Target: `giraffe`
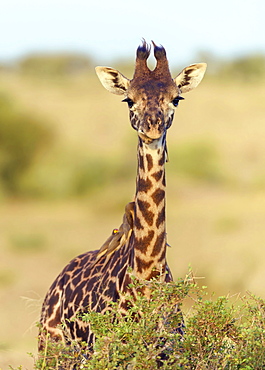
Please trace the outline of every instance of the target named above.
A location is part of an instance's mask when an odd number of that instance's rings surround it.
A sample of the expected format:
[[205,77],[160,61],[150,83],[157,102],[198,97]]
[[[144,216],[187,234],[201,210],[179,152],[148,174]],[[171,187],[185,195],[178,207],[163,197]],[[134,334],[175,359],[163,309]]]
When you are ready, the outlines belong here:
[[[133,276],[140,280],[162,279],[162,281],[169,282],[173,280],[166,258],[167,241],[166,236],[165,203],[165,164],[167,157],[166,135],[168,129],[171,125],[176,107],[183,98],[180,94],[188,92],[193,89],[202,81],[206,68],[206,63],[193,64],[183,69],[176,78],[172,78],[170,73],[165,49],[152,41],[156,66],[154,70],[150,70],[146,63],[151,51],[151,46],[144,42],[137,48],[135,70],[132,80],[128,79],[118,71],[109,67],[96,67],[96,72],[102,84],[109,92],[124,96],[122,101],[128,104],[131,126],[136,131],[138,136],[136,190],[134,200],[126,205],[122,223],[119,229],[114,229],[109,237],[99,250],[87,252],[73,259],[62,271],[51,286],[45,298],[42,308],[40,323],[39,346],[40,351],[44,349],[47,333],[51,340],[67,342],[71,340],[86,342],[89,348],[93,348],[93,344],[95,339],[88,323],[83,322],[78,314],[92,310],[103,313],[108,309],[108,301],[120,301],[120,309],[126,311],[126,301],[121,299],[120,292],[125,293],[131,290],[130,285]],[[148,290],[144,290],[144,294],[148,295]],[[63,322],[65,329],[60,328]]]

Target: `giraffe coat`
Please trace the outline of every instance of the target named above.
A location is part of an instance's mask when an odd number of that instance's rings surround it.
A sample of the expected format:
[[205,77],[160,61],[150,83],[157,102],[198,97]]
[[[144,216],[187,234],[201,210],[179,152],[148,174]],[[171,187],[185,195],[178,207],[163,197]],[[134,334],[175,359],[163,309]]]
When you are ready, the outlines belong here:
[[[165,49],[154,44],[154,54],[157,64],[154,70],[150,70],[147,65],[147,60],[150,54],[150,48],[145,41],[137,50],[135,71],[132,81],[125,77],[120,72],[109,67],[97,67],[96,71],[103,86],[112,93],[123,96],[128,105],[131,125],[138,135],[136,192],[134,200],[126,206],[122,224],[119,229],[114,231],[99,250],[87,252],[73,259],[62,271],[51,286],[47,293],[43,303],[40,322],[39,349],[43,351],[48,333],[53,341],[62,340],[69,344],[72,340],[85,342],[92,348],[95,339],[89,324],[81,320],[80,315],[90,310],[103,313],[108,309],[110,301],[119,301],[120,310],[126,311],[127,307],[124,295],[127,291],[132,295],[136,294],[129,286],[132,280],[132,275],[140,280],[162,279],[167,282],[172,281],[172,276],[166,261],[166,253],[167,243],[166,239],[165,198],[166,185],[165,176],[165,165],[167,158],[166,136],[173,119],[175,110],[178,105],[179,101],[183,99],[180,95],[194,89],[202,80],[206,67],[205,63],[194,64],[185,68],[176,78],[172,78],[169,69]],[[148,296],[148,288],[142,292]]]

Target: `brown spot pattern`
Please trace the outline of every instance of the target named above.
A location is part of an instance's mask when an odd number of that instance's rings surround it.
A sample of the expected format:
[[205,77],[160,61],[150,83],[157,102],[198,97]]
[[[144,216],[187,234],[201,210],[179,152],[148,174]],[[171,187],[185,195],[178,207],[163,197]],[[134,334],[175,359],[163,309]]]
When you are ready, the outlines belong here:
[[141,223],[141,221],[139,217],[137,215],[135,218],[135,223],[134,224],[137,230],[139,230],[144,229]]
[[152,174],[152,177],[158,182],[161,178],[163,174],[163,170],[160,170]]
[[149,154],[147,154],[146,156],[147,162],[147,166],[149,172],[153,167],[153,160],[151,155]]
[[158,206],[160,203],[165,197],[165,190],[159,188],[155,190],[151,197],[152,197],[153,200],[156,205]]
[[165,163],[165,159],[164,155],[162,155],[158,163],[160,165],[158,166],[163,166]]
[[147,193],[150,188],[151,190],[152,184],[152,182],[147,178],[146,180],[141,178],[140,178],[138,182],[138,192],[142,192]]
[[159,228],[161,224],[165,221],[165,206],[164,206],[158,215],[156,221],[156,227]]
[[146,270],[150,268],[152,266],[153,262],[153,260],[145,261],[139,257],[136,257],[136,261],[137,267],[138,272],[141,273]]
[[142,200],[138,199],[137,202],[139,208],[141,212],[143,217],[149,226],[152,226],[153,224],[154,217],[154,213],[151,211],[147,209],[150,208],[150,204],[149,203],[145,201],[140,201]]
[[135,237],[135,248],[141,250],[145,248],[150,244],[154,237],[154,232],[153,230],[149,230],[148,235],[144,237],[137,239]]
[[154,246],[151,256],[154,257],[158,255],[161,251],[162,247],[163,249],[165,245],[165,232],[162,232],[161,234],[157,236]]

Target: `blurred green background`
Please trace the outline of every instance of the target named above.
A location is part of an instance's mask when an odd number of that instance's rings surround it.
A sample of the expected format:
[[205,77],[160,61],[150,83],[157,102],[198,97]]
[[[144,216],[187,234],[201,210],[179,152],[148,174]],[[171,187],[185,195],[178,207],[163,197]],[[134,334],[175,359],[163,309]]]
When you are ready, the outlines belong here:
[[[175,279],[185,276],[190,266],[201,283],[217,295],[242,294],[248,290],[264,298],[265,262],[265,85],[264,0],[225,0],[219,3],[208,0],[183,2],[172,0],[160,2],[136,0],[129,8],[120,0],[96,2],[92,3],[85,0],[10,0],[1,4],[0,41],[0,326],[0,370],[23,365],[23,369],[33,369],[33,360],[26,352],[36,353],[37,344],[35,323],[39,318],[42,301],[49,286],[70,259],[86,251],[99,248],[114,228],[119,227],[125,204],[132,200],[135,189],[137,134],[129,124],[128,109],[120,97],[109,94],[98,81],[94,71],[95,65],[109,65],[119,70],[128,77],[132,77],[135,52],[143,37],[165,46],[173,76],[189,64],[197,62],[209,62],[206,76],[196,90],[186,95],[176,112],[174,122],[168,133],[169,162],[167,166],[167,206],[168,260]],[[155,62],[151,56],[150,66]]]

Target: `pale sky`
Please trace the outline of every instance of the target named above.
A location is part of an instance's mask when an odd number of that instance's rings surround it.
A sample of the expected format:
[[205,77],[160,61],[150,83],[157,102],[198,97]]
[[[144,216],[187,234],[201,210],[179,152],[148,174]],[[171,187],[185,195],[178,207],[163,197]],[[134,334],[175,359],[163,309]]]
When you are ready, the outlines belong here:
[[153,40],[158,44],[162,44],[166,49],[171,64],[192,63],[198,52],[209,52],[219,57],[226,58],[252,53],[265,53],[265,0],[225,0],[219,1],[207,0],[80,0],[0,0],[0,61],[16,58],[32,52],[78,51],[92,56],[98,63],[105,65],[115,59],[133,59],[137,48],[143,37],[149,42]]

